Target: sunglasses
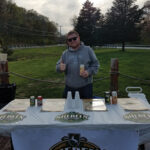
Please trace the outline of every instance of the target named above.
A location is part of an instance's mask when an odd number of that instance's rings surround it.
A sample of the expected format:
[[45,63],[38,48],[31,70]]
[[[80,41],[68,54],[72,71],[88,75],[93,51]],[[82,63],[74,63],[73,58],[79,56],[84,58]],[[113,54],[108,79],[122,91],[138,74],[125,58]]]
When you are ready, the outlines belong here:
[[77,37],[74,37],[66,40],[69,42],[76,41],[77,39]]

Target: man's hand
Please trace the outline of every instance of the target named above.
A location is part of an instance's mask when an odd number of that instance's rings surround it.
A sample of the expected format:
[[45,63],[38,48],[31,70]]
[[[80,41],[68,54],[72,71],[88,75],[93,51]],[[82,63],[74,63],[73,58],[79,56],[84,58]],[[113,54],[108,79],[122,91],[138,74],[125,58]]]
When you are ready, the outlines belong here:
[[60,69],[61,71],[65,71],[66,69],[66,63],[65,65],[62,61],[60,64]]
[[85,70],[80,73],[80,74],[83,78],[87,78],[89,75],[88,71]]

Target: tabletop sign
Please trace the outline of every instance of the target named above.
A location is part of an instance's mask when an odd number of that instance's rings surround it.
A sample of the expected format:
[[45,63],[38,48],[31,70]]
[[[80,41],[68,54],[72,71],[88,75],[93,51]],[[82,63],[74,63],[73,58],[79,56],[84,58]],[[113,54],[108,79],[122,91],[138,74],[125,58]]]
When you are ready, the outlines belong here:
[[23,120],[26,116],[23,115],[15,112],[7,112],[9,113],[1,114],[0,117],[0,123],[12,123],[17,122]]
[[131,112],[123,116],[124,119],[127,120],[140,123],[150,123],[150,113],[146,113],[137,111],[138,112]]
[[67,112],[67,113],[56,116],[55,120],[57,120],[63,122],[72,122],[70,123],[76,122],[80,122],[86,120],[88,120],[89,116],[87,115],[76,112]]

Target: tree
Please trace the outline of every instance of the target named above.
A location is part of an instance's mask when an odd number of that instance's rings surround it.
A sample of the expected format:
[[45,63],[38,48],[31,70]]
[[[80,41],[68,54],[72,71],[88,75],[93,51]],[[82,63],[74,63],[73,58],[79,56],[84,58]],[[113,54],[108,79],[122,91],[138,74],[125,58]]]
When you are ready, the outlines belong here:
[[139,37],[140,29],[138,25],[142,19],[143,9],[139,9],[137,5],[134,4],[136,0],[115,0],[113,3],[113,5],[106,15],[106,22],[105,26],[107,27],[108,35],[109,40],[112,42],[117,42],[122,43],[122,51],[124,51],[125,43],[128,42],[136,41]]
[[73,19],[73,23],[75,30],[79,32],[81,39],[82,40],[84,40],[84,43],[88,45],[95,45],[96,41],[95,35],[96,33],[96,28],[100,26],[102,16],[100,10],[95,7],[93,7],[93,3],[92,3],[88,0],[83,4],[83,8],[80,11],[80,13],[78,17]]
[[27,10],[21,7],[19,7],[14,3],[12,3],[12,0],[0,0],[0,45],[1,43],[3,49],[16,45],[20,46],[33,45],[40,45],[56,43],[57,33],[57,28],[54,22],[51,21],[46,17],[37,13],[36,11],[32,10]]
[[146,1],[144,5],[144,9],[142,10],[144,10],[143,21],[141,25],[142,25],[141,37],[142,43],[149,44],[150,42],[150,1]]

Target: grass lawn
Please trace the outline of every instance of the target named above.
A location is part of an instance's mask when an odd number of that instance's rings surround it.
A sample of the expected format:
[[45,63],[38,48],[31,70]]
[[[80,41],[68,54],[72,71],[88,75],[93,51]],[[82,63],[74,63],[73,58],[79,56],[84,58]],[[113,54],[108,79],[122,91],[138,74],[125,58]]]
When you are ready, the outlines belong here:
[[[17,86],[16,95],[17,98],[27,98],[32,95],[36,96],[41,95],[46,98],[58,98],[62,97],[62,94],[64,86],[63,81],[64,83],[64,75],[62,74],[56,73],[55,69],[56,63],[59,58],[66,47],[60,46],[56,47],[40,48],[15,50],[12,56],[8,56],[9,64],[9,72],[14,72],[26,76],[37,79],[46,80],[45,82],[35,81],[24,78],[22,78],[12,74],[10,74],[10,83],[16,83]],[[104,92],[109,90],[110,86],[110,82],[109,78],[104,80],[99,80],[99,79],[110,76],[109,71],[110,73],[110,64],[111,58],[118,58],[119,62],[119,72],[121,73],[119,77],[119,97],[127,97],[127,94],[124,89],[128,86],[137,86],[142,87],[144,93],[150,102],[150,50],[144,50],[128,49],[124,52],[118,49],[96,48],[95,52],[100,62],[101,67],[98,74],[94,76],[94,95],[104,97]],[[133,76],[140,79],[149,80],[148,82],[141,81],[128,78],[123,76],[124,75]],[[55,82],[51,83],[50,81]]]

